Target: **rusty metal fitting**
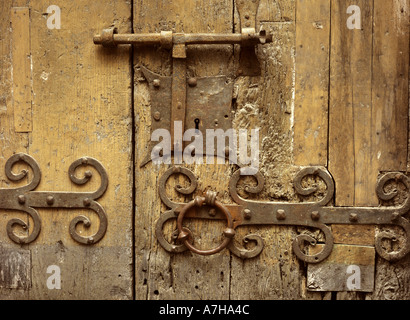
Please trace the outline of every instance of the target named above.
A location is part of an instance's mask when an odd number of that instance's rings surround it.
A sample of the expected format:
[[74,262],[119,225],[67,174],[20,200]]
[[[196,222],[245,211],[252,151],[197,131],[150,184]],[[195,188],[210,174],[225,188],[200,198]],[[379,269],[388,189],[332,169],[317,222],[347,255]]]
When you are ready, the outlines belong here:
[[191,87],[196,87],[197,85],[197,78],[193,77],[192,77],[188,79],[188,85]]
[[276,216],[278,220],[285,220],[286,218],[285,210],[281,209],[278,209],[276,213]]
[[250,220],[252,215],[251,212],[251,210],[249,209],[244,209],[243,211],[244,217],[246,220]]
[[400,216],[401,215],[397,212],[394,212],[392,215],[392,219],[391,219],[393,222],[398,220]]
[[46,201],[48,205],[53,205],[55,200],[53,196],[47,196]]
[[25,204],[26,200],[26,199],[25,195],[19,195],[18,198],[18,203],[21,204]]
[[222,204],[214,199],[214,195],[216,198],[216,193],[211,191],[207,192],[208,198],[211,198],[214,206],[221,211],[225,215],[227,222],[227,227],[223,233],[225,238],[221,244],[217,247],[213,249],[207,250],[201,250],[196,248],[188,241],[189,237],[188,238],[189,234],[183,226],[183,220],[185,215],[191,208],[196,206],[198,207],[202,206],[205,202],[205,197],[197,197],[182,208],[178,216],[177,221],[177,225],[179,233],[178,239],[181,240],[188,249],[193,252],[202,255],[212,255],[217,253],[221,251],[227,247],[230,243],[235,234],[234,227],[233,219],[228,209]]
[[205,203],[211,206],[214,206],[215,204],[216,199],[217,195],[217,192],[216,192],[209,190],[208,189],[205,195]]
[[160,44],[162,48],[167,49],[171,49],[173,45],[173,32],[171,31],[161,31],[160,36]]
[[313,211],[311,214],[311,216],[312,220],[317,221],[320,219],[320,213],[317,211]]
[[223,233],[225,234],[223,235],[227,238],[233,239],[232,238],[234,237],[236,233],[234,229],[232,228],[226,228]]
[[114,34],[116,34],[118,33],[118,29],[115,27],[111,27],[113,28],[104,29],[101,34],[102,35],[96,35],[93,40],[95,44],[101,44],[105,47],[116,47],[116,43],[114,39]]
[[355,213],[351,213],[349,216],[349,220],[352,222],[358,222],[358,215]]
[[194,206],[201,207],[205,202],[205,198],[203,197],[197,196],[193,201]]

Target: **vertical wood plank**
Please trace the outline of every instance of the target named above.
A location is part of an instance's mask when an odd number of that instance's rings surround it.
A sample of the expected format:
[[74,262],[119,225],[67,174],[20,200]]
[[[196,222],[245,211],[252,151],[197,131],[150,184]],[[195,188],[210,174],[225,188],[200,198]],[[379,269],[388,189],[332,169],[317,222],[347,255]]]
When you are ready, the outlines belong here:
[[[139,48],[134,52],[135,78],[134,101],[136,130],[135,161],[136,170],[135,177],[136,181],[135,198],[136,213],[135,226],[135,259],[140,262],[135,268],[135,290],[137,299],[225,299],[229,297],[230,267],[230,256],[227,250],[213,256],[204,257],[188,252],[180,254],[170,254],[160,246],[155,235],[155,227],[160,215],[167,210],[158,196],[158,178],[170,167],[166,165],[155,166],[151,162],[140,168],[140,164],[147,152],[146,147],[150,141],[151,111],[150,97],[146,83],[139,69],[141,65],[163,76],[171,76],[173,68],[170,51],[156,48]],[[232,33],[233,25],[232,16],[233,2],[228,0],[196,1],[186,1],[134,0],[134,32],[141,33],[167,31],[193,33],[207,32],[216,33]],[[187,74],[191,77],[201,77],[232,74],[232,46],[190,46],[187,50]],[[229,201],[227,194],[230,170],[228,165],[187,165],[183,164],[194,172],[199,182],[196,195],[208,189],[218,192],[218,199],[223,202]],[[223,222],[194,221],[188,222],[198,245],[205,249],[215,247],[220,239]],[[183,185],[187,182],[177,176],[172,176],[169,180],[167,191],[173,198],[186,203],[192,198],[178,196],[173,189],[177,183]],[[166,224],[163,232],[169,241],[176,226],[175,221]],[[187,109],[194,106],[186,105]]]
[[30,12],[28,7],[13,7],[11,10],[12,44],[12,51],[11,49],[13,72],[13,100],[14,116],[15,132],[30,132],[32,129],[32,109],[31,62],[30,37]]
[[296,165],[327,165],[328,103],[329,75],[329,50],[330,28],[330,2],[326,0],[316,0],[312,1],[298,0],[296,4],[296,72],[294,126],[294,160]]
[[409,75],[409,0],[398,0],[390,3],[380,0],[374,0],[374,36],[373,59],[373,92],[372,96],[373,110],[373,155],[377,160],[379,170],[388,171],[398,170],[405,171],[407,158],[408,133]]
[[[27,152],[28,138],[28,133],[16,133],[14,124],[13,91],[12,75],[13,63],[11,54],[12,34],[10,27],[12,7],[19,5],[11,0],[0,1],[0,31],[1,35],[0,40],[0,188],[6,188],[15,187],[19,185],[15,183],[11,183],[5,176],[4,169],[6,161],[16,152]],[[16,248],[15,244],[11,244],[6,232],[7,223],[14,218],[18,218],[27,221],[27,215],[16,211],[8,211],[0,210],[0,248],[11,251]],[[0,288],[0,299],[4,300],[8,299],[12,300],[28,298],[28,290],[12,290],[5,288]],[[20,185],[24,185],[26,181],[22,181]],[[23,247],[23,250],[28,249]]]
[[[32,286],[29,296],[34,299],[132,299],[132,195],[131,98],[131,76],[129,47],[124,47],[111,50],[94,45],[93,36],[113,24],[123,33],[130,32],[131,5],[127,0],[90,2],[86,1],[57,1],[52,3],[61,8],[61,29],[48,29],[46,20],[52,16],[47,13],[49,0],[31,1],[32,52],[33,58],[33,130],[30,134],[29,152],[37,161],[42,171],[42,181],[36,190],[45,191],[91,192],[99,187],[100,177],[91,167],[79,168],[76,174],[79,178],[86,170],[91,170],[93,175],[89,182],[81,187],[73,184],[68,177],[67,170],[74,161],[85,156],[99,160],[106,169],[109,181],[107,191],[98,201],[105,209],[108,221],[107,231],[101,241],[93,245],[82,245],[73,240],[69,232],[70,222],[80,214],[90,218],[91,225],[88,229],[79,224],[76,230],[85,236],[95,234],[100,221],[92,210],[72,210],[39,208],[39,213],[42,218],[42,228],[39,236],[29,247],[32,253]],[[50,290],[45,283],[49,276],[46,272],[48,265],[57,265],[61,270],[61,290]]]
[[[332,5],[331,59],[329,127],[329,169],[335,180],[336,186],[335,205],[345,206],[360,205],[365,206],[378,204],[374,189],[377,175],[372,155],[371,139],[372,135],[371,127],[372,111],[371,90],[372,80],[373,8],[372,1],[343,1],[333,0]],[[345,13],[350,5],[357,5],[361,10],[361,29],[349,29],[346,22],[349,15]]]

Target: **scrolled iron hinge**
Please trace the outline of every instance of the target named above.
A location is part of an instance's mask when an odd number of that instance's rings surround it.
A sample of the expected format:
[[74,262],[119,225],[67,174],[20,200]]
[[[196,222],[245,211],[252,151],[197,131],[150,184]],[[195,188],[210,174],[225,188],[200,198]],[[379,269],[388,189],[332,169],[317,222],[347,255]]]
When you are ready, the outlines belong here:
[[[382,245],[383,240],[396,238],[392,233],[383,231],[377,234],[375,240],[375,249],[382,258],[389,261],[397,261],[406,256],[410,251],[410,222],[403,216],[410,211],[410,179],[405,174],[398,172],[385,173],[378,180],[376,190],[378,198],[383,201],[394,200],[398,195],[398,190],[385,191],[385,187],[389,182],[402,183],[407,191],[407,196],[402,204],[398,206],[360,207],[338,207],[330,205],[334,195],[335,188],[333,178],[325,167],[305,167],[294,178],[293,182],[296,193],[303,197],[312,195],[318,191],[318,186],[302,187],[302,180],[311,175],[319,178],[326,184],[326,191],[322,198],[316,202],[287,203],[283,202],[269,202],[249,200],[243,198],[239,195],[237,187],[240,177],[240,170],[235,171],[230,179],[229,188],[230,194],[235,203],[227,205],[219,204],[215,207],[215,194],[212,201],[208,200],[209,196],[195,199],[189,203],[177,203],[170,200],[166,193],[166,182],[172,174],[182,174],[188,178],[190,184],[188,188],[176,187],[177,192],[186,195],[193,194],[197,187],[197,179],[189,169],[182,167],[171,167],[161,178],[159,182],[159,194],[162,202],[170,209],[161,215],[156,225],[156,237],[163,248],[172,253],[180,253],[189,249],[196,253],[205,255],[217,253],[210,250],[196,250],[193,244],[193,234],[181,223],[184,217],[215,220],[228,219],[228,224],[224,246],[237,256],[243,259],[256,257],[262,252],[264,245],[263,240],[259,235],[253,234],[245,236],[244,242],[253,241],[256,245],[250,250],[239,248],[232,239],[235,234],[234,230],[240,226],[265,225],[299,226],[317,229],[323,232],[325,240],[322,251],[311,256],[301,248],[307,243],[315,247],[318,241],[308,234],[300,234],[295,237],[292,244],[293,252],[299,259],[308,263],[318,263],[326,259],[332,251],[334,240],[330,225],[337,224],[391,226],[398,226],[404,231],[406,240],[398,251],[388,252]],[[174,232],[173,243],[168,243],[163,234],[163,226],[166,221],[178,218],[178,229]],[[245,192],[253,194],[261,192],[264,185],[263,175],[259,172],[254,176],[258,182],[256,186],[245,186]],[[221,208],[230,214],[220,215]],[[231,218],[233,227],[229,225]]]
[[93,211],[98,215],[99,221],[99,227],[97,231],[94,235],[85,237],[79,234],[76,229],[78,224],[83,224],[86,228],[90,227],[91,223],[90,219],[82,215],[75,217],[70,223],[69,228],[69,232],[72,238],[76,241],[83,244],[95,244],[103,238],[106,232],[108,223],[106,213],[104,209],[96,200],[100,198],[106,191],[108,184],[108,176],[104,167],[98,160],[90,157],[83,157],[73,162],[68,169],[68,174],[71,181],[77,185],[85,185],[92,177],[92,171],[85,171],[84,177],[78,178],[75,174],[77,169],[81,166],[91,166],[98,172],[101,178],[101,182],[99,188],[93,192],[68,192],[34,191],[41,181],[41,172],[38,163],[30,155],[22,153],[18,153],[9,158],[5,165],[5,173],[8,179],[13,182],[21,181],[28,176],[29,170],[23,170],[16,174],[12,170],[14,165],[20,162],[24,163],[30,167],[33,173],[31,180],[28,184],[20,187],[4,189],[0,189],[0,209],[21,211],[26,213],[33,219],[33,225],[31,233],[25,237],[19,236],[13,231],[16,226],[28,231],[29,227],[27,223],[20,219],[15,218],[8,221],[6,228],[9,238],[16,243],[21,244],[27,244],[33,242],[38,236],[41,230],[41,220],[40,216],[35,208],[50,209],[54,208],[81,209],[88,209]]

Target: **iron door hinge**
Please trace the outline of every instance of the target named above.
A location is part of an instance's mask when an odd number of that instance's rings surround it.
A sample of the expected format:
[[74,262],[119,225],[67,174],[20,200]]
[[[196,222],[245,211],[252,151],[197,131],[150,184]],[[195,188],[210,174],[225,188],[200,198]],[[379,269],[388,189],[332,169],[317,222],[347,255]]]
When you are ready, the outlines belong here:
[[69,228],[69,232],[72,238],[76,241],[83,244],[92,244],[96,243],[102,239],[106,232],[108,223],[106,213],[104,209],[96,200],[103,196],[108,186],[108,176],[104,167],[98,160],[90,157],[83,157],[73,162],[68,169],[68,173],[70,181],[77,185],[85,185],[92,177],[92,171],[85,171],[83,178],[79,178],[75,175],[77,168],[84,166],[91,166],[97,171],[101,178],[100,186],[95,192],[68,192],[34,191],[41,181],[41,172],[38,163],[30,155],[22,153],[18,153],[9,158],[5,165],[5,173],[8,179],[13,182],[18,182],[27,179],[29,171],[25,169],[16,174],[12,170],[14,165],[21,163],[28,165],[31,169],[33,173],[30,182],[24,186],[6,189],[0,189],[0,209],[21,211],[26,213],[32,218],[33,222],[31,233],[26,236],[21,236],[16,234],[14,229],[18,226],[29,233],[29,225],[21,219],[11,219],[7,224],[7,233],[10,239],[16,243],[21,244],[27,244],[33,242],[38,236],[41,230],[41,219],[39,213],[33,208],[52,209],[62,208],[71,209],[86,209],[94,211],[97,215],[99,219],[99,226],[97,231],[94,235],[85,237],[80,234],[76,229],[77,225],[81,224],[88,229],[91,224],[90,219],[84,215],[80,215],[74,218],[70,223]]
[[[388,251],[383,245],[383,241],[397,239],[394,234],[383,230],[377,234],[375,240],[375,247],[378,254],[387,261],[396,261],[402,259],[410,252],[410,225],[409,220],[403,216],[410,211],[410,179],[405,174],[398,172],[385,173],[379,178],[376,188],[376,194],[381,201],[391,201],[403,197],[404,201],[397,206],[361,207],[338,207],[331,205],[335,189],[333,178],[325,167],[305,167],[294,178],[293,185],[297,194],[303,198],[317,193],[318,189],[316,185],[306,187],[302,186],[302,180],[310,176],[316,177],[323,181],[326,186],[326,190],[320,200],[313,202],[290,203],[282,202],[269,202],[244,199],[238,193],[237,185],[241,176],[240,170],[235,171],[230,179],[229,188],[230,194],[235,204],[223,205],[216,200],[216,194],[208,190],[204,196],[195,197],[190,203],[177,203],[168,198],[166,191],[166,184],[171,175],[181,174],[187,177],[191,186],[187,188],[176,187],[176,191],[184,195],[191,195],[197,190],[197,180],[195,176],[189,169],[182,167],[171,167],[161,178],[159,182],[159,195],[162,202],[170,209],[161,215],[156,225],[156,237],[163,248],[172,253],[179,253],[188,250],[204,255],[214,254],[227,247],[233,254],[243,259],[256,257],[262,252],[264,245],[263,239],[257,234],[248,235],[242,240],[246,242],[253,241],[256,245],[250,250],[239,248],[232,239],[235,234],[235,229],[241,226],[264,225],[299,226],[320,230],[323,234],[325,239],[323,248],[319,253],[311,255],[305,245],[316,246],[318,240],[307,234],[299,234],[294,238],[292,246],[294,254],[301,260],[310,263],[318,263],[326,259],[332,251],[334,240],[331,228],[331,224],[358,225],[399,226],[404,232],[406,239],[398,251]],[[194,239],[191,231],[183,225],[183,218],[191,218],[217,220],[226,219],[228,224],[224,232],[224,242],[214,250],[197,250],[194,246]],[[173,243],[168,243],[163,234],[163,224],[172,219],[177,219],[177,229],[174,233]],[[261,192],[264,186],[264,178],[259,171],[255,176],[257,182],[257,186],[245,186],[245,192],[249,194],[256,194]],[[399,195],[398,190],[386,191],[385,187],[390,183],[403,184],[406,189],[407,196]]]

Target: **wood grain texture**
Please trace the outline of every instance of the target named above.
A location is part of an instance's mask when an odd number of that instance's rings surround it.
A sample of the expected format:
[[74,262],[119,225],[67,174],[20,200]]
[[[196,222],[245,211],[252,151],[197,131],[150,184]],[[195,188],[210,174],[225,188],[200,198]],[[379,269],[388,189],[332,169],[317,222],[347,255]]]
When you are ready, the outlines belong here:
[[[71,238],[68,231],[69,222],[80,214],[90,217],[92,225],[89,230],[78,228],[83,234],[92,234],[100,222],[90,210],[60,210],[38,209],[42,220],[42,229],[36,241],[26,246],[31,252],[32,265],[31,269],[32,285],[25,297],[34,299],[132,299],[132,240],[132,201],[130,196],[132,187],[131,163],[131,100],[129,48],[105,51],[93,44],[92,36],[114,22],[123,33],[130,30],[131,7],[127,1],[107,1],[106,5],[84,1],[54,3],[60,6],[62,14],[61,30],[49,30],[46,25],[48,1],[32,1],[28,4],[31,14],[31,40],[33,80],[33,130],[29,136],[29,143],[25,151],[35,158],[42,171],[42,179],[37,191],[91,191],[98,187],[99,178],[97,173],[89,184],[79,187],[72,184],[68,177],[68,168],[73,161],[83,156],[90,156],[102,162],[108,173],[109,185],[105,195],[99,201],[106,211],[108,218],[107,233],[100,243],[89,247],[80,245]],[[47,275],[46,271],[49,264],[59,265],[62,271],[62,286],[60,290],[49,290],[46,285]],[[19,146],[10,145],[10,151],[1,154],[6,159],[8,152],[19,152]],[[7,244],[14,245],[9,238],[1,239]],[[83,167],[78,174],[85,171]],[[15,137],[15,133],[8,136]]]
[[329,61],[330,17],[330,2],[326,0],[309,1],[305,0],[297,0],[296,5],[296,72],[294,126],[294,160],[296,165],[327,165],[327,155],[328,143],[327,139],[328,129]]
[[[15,133],[13,99],[12,92],[13,88],[12,77],[12,66],[11,43],[12,33],[10,29],[11,13],[11,7],[16,6],[23,5],[10,0],[0,2],[0,31],[2,35],[0,38],[0,138],[0,188],[6,188],[13,187],[19,184],[10,184],[4,173],[4,167],[7,160],[15,152],[27,152],[28,142],[28,133]],[[17,218],[27,221],[27,215],[20,212],[0,210],[0,242],[2,246],[6,246],[10,241],[5,231],[7,223],[10,219]],[[13,290],[0,288],[0,295],[1,299],[13,300],[16,299],[28,299],[28,290]],[[19,185],[24,185],[23,181]],[[15,167],[17,170],[22,168]]]
[[32,91],[31,58],[30,19],[30,11],[28,7],[13,7],[11,10],[11,19],[10,19],[12,31],[12,49],[11,51],[13,71],[13,102],[14,116],[15,132],[28,132],[32,131]]
[[[345,292],[349,291],[366,292],[372,292],[374,288],[375,258],[375,251],[374,247],[352,245],[335,245],[331,254],[326,260],[317,264],[310,264],[308,267],[308,281],[307,285],[310,291],[322,291]],[[319,252],[324,248],[321,244],[310,250],[309,254],[314,254]],[[356,280],[348,280],[353,276]],[[352,265],[355,269],[349,270]]]
[[[265,29],[275,35],[272,43],[262,49],[259,57],[261,61],[265,61],[262,68],[262,77],[258,78],[246,77],[237,79],[236,83],[238,90],[237,109],[234,122],[235,128],[248,128],[261,127],[260,137],[261,141],[260,169],[265,178],[265,187],[260,195],[254,196],[243,193],[243,196],[263,201],[294,201],[294,191],[291,183],[294,170],[292,163],[292,118],[294,101],[293,88],[295,69],[295,21],[283,23],[265,22],[261,23]],[[288,299],[313,298],[317,293],[308,293],[303,285],[305,282],[300,271],[300,262],[293,256],[291,245],[296,232],[295,228],[289,227],[259,226],[257,227],[239,227],[234,240],[239,248],[251,248],[252,243],[246,244],[242,241],[245,236],[251,234],[256,234],[262,237],[264,242],[264,249],[260,255],[253,259],[243,260],[232,255],[231,270],[231,299],[257,300],[274,299]]]
[[[331,63],[330,84],[329,126],[329,169],[333,176],[336,184],[336,192],[335,199],[336,205],[345,206],[377,204],[378,203],[374,190],[378,172],[372,154],[372,146],[371,141],[373,133],[371,129],[372,109],[372,56],[373,34],[373,1],[363,1],[359,2],[349,1],[332,1]],[[347,12],[347,8],[353,4],[359,5],[361,12],[361,30],[347,28],[346,21],[348,15],[340,14]]]
[[[163,76],[172,76],[172,60],[170,51],[157,48],[134,48],[132,57],[128,46],[106,49],[93,45],[92,37],[106,27],[117,26],[120,33],[130,32],[132,24],[135,33],[168,30],[176,32],[239,32],[239,16],[232,0],[188,1],[133,0],[99,1],[56,1],[62,10],[62,27],[59,31],[46,29],[48,0],[4,0],[0,4],[0,169],[14,152],[27,152],[37,160],[42,170],[42,181],[37,190],[68,191],[91,191],[99,185],[98,174],[84,187],[73,185],[67,176],[68,165],[82,156],[91,156],[101,161],[108,171],[109,188],[100,201],[108,214],[108,230],[101,242],[92,246],[79,245],[68,234],[68,224],[81,213],[91,218],[91,229],[77,228],[84,234],[92,234],[99,221],[90,211],[38,209],[43,221],[41,233],[33,244],[18,246],[9,239],[4,231],[11,218],[20,218],[31,223],[31,219],[21,212],[0,211],[0,247],[31,252],[31,286],[27,289],[0,288],[0,299],[267,299],[410,299],[409,256],[398,262],[390,263],[376,256],[374,284],[374,293],[308,292],[308,268],[293,255],[292,241],[298,233],[307,232],[305,228],[262,226],[238,228],[234,240],[238,246],[252,247],[242,242],[244,236],[254,232],[264,238],[265,248],[259,257],[243,261],[225,250],[213,256],[203,257],[190,253],[170,254],[160,246],[155,236],[157,218],[167,210],[158,197],[158,179],[169,166],[140,165],[147,152],[151,126],[151,103],[147,83],[140,70],[141,65]],[[374,185],[380,170],[405,171],[408,151],[409,0],[380,1],[261,0],[256,23],[274,35],[273,43],[256,49],[262,73],[261,77],[238,76],[239,49],[233,46],[190,46],[187,51],[187,77],[226,75],[234,86],[232,106],[233,129],[260,127],[260,168],[266,180],[264,190],[254,197],[243,191],[243,184],[253,179],[241,179],[238,189],[243,196],[254,200],[299,202],[291,181],[302,165],[317,164],[327,165],[336,181],[336,205],[377,206]],[[32,132],[15,132],[13,97],[13,35],[10,26],[12,7],[27,7],[30,11],[30,41],[32,61]],[[231,203],[227,185],[235,166],[226,164],[185,165],[194,172],[199,184],[196,195],[208,190],[217,191],[220,202]],[[187,219],[186,224],[193,232],[197,246],[206,249],[220,244],[225,222]],[[374,226],[332,226],[336,243],[373,246]],[[346,7],[351,4],[359,5],[362,13],[362,30],[346,29]],[[61,268],[62,290],[47,289],[47,267],[53,264]],[[179,195],[174,188],[177,184],[187,186],[187,179],[173,175],[168,181],[167,192],[172,199],[186,203],[193,198]],[[176,227],[175,220],[164,225],[163,231],[169,242]],[[0,188],[16,187],[0,173]],[[398,244],[405,240],[399,231]]]
[[[166,209],[158,197],[158,180],[168,167],[167,165],[153,166],[151,162],[142,168],[138,166],[146,155],[148,142],[150,141],[151,109],[148,89],[138,67],[143,65],[152,71],[168,77],[172,74],[172,63],[170,51],[154,48],[135,49],[135,91],[134,99],[136,134],[136,170],[135,177],[136,181],[135,200],[136,211],[135,228],[135,252],[137,264],[135,271],[135,287],[137,299],[225,299],[229,297],[230,269],[230,255],[227,251],[208,257],[199,256],[189,252],[172,255],[165,251],[159,244],[154,234],[156,221]],[[145,1],[134,1],[134,29],[136,33],[168,31],[192,33],[205,32],[232,32],[232,22],[233,2],[225,0],[179,2]],[[187,75],[198,77],[233,74],[232,65],[232,46],[190,46],[187,51]],[[218,192],[218,199],[223,202],[229,201],[227,194],[230,169],[229,165],[216,165],[194,165],[188,166],[197,176],[199,184],[196,195],[208,189]],[[196,243],[203,248],[215,247],[220,241],[224,223],[201,221],[190,221],[189,226],[195,236]],[[187,183],[179,176],[172,176],[169,180],[167,191],[173,198],[186,203],[190,198],[178,196],[172,188],[178,183],[182,185]],[[176,228],[175,222],[165,224],[164,233],[170,241],[170,235]],[[187,105],[187,109],[194,106]]]
[[394,170],[406,171],[408,117],[409,89],[409,0],[398,0],[391,3],[379,0],[374,1],[374,34],[373,57],[373,89],[372,93],[373,115],[372,121],[373,133],[373,156],[377,159],[378,169],[383,171]]

